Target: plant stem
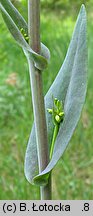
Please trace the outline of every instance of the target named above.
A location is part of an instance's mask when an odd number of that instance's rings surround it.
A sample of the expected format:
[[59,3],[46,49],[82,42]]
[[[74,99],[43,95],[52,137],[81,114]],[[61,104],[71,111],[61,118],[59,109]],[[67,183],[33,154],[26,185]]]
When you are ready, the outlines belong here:
[[[31,59],[30,57],[29,60],[29,68],[30,74],[31,88],[32,94],[33,108],[35,125],[36,135],[37,148],[38,156],[39,169],[39,173],[43,171],[47,165],[49,161],[48,143],[47,134],[47,130],[45,114],[45,110],[43,93],[42,80],[42,72],[35,68],[34,64]],[[40,0],[28,0],[28,25],[29,43],[30,45],[35,52],[40,53]],[[41,186],[40,188],[41,192],[41,199],[46,200],[46,199],[49,200],[51,199],[51,184],[49,179],[49,183],[45,186]]]

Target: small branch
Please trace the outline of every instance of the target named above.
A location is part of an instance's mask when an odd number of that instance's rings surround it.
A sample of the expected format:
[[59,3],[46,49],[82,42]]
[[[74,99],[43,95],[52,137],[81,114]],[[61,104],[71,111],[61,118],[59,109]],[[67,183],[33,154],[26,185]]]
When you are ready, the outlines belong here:
[[59,129],[59,124],[56,124],[54,128],[54,130],[52,142],[50,152],[50,160],[51,160],[53,153],[55,141],[57,137]]
[[[43,171],[47,165],[49,161],[48,143],[47,134],[47,130],[45,114],[45,110],[43,93],[42,80],[42,72],[35,68],[34,64],[30,58],[29,60],[29,64],[30,78],[32,95],[33,107],[34,117],[36,134],[37,150],[38,154],[39,172],[39,173]],[[40,53],[40,0],[28,0],[28,27],[29,39],[29,43],[31,47],[35,52]],[[48,185],[44,187],[41,187],[41,199],[51,199],[51,193],[50,180],[48,184]]]

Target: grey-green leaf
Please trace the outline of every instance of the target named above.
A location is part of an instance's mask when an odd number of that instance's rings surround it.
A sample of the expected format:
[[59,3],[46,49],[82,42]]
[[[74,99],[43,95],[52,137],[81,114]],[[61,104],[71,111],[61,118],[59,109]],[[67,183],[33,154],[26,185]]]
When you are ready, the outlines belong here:
[[35,63],[35,65],[38,69],[42,70],[47,67],[49,59],[50,59],[50,53],[48,49],[45,45],[41,43],[41,55],[39,55],[33,51],[25,40],[22,34],[21,33],[21,29],[22,27],[27,35],[28,33],[28,27],[26,22],[19,12],[18,11],[9,0],[0,0],[0,7],[2,15],[7,26],[12,35],[20,46],[23,48],[24,51],[24,48],[26,53],[27,51],[27,55],[31,55]]
[[[68,50],[66,57],[62,66],[57,76],[45,97],[45,103],[46,109],[52,107],[52,95],[60,100],[64,101],[64,110],[65,114],[63,123],[61,124],[57,138],[55,143],[53,155],[51,160],[45,170],[37,176],[38,172],[38,171],[37,149],[36,145],[35,130],[34,126],[33,126],[31,134],[29,140],[26,152],[25,161],[25,173],[27,180],[31,183],[40,184],[38,185],[43,185],[47,183],[48,177],[49,174],[63,154],[72,136],[78,122],[82,109],[85,100],[87,85],[87,52],[86,29],[86,13],[84,5],[82,5],[76,24],[74,32]],[[48,129],[49,149],[50,147],[51,141],[53,133],[53,125],[51,115],[49,115],[46,110],[47,127]]]

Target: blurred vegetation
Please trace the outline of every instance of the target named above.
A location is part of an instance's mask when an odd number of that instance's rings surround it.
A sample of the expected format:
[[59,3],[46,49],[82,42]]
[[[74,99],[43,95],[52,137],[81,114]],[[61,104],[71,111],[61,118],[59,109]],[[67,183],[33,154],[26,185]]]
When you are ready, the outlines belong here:
[[74,13],[75,11],[76,13],[76,10],[82,5],[80,4],[85,4],[87,6],[91,4],[92,4],[92,0],[85,0],[81,1],[81,0],[76,1],[72,0],[56,0],[58,1],[54,0],[41,0],[41,5],[45,8],[49,8],[51,10],[52,8],[52,10],[54,9],[64,11],[64,14],[68,9],[68,13],[70,9],[70,13],[72,9]]
[[[71,0],[56,0],[58,1],[54,0],[41,0],[41,7],[42,9],[46,9],[47,11],[47,12],[52,10],[55,13],[59,13],[59,10],[64,16],[64,14],[68,15],[66,14],[71,14],[72,16],[75,15],[75,14],[79,9],[81,5],[81,4],[85,4],[86,7],[90,9],[92,7],[93,1],[91,0],[77,0],[79,1]],[[20,7],[20,8],[25,6],[25,10],[27,6],[27,2],[24,0],[11,0],[16,7]],[[73,11],[73,15],[72,13]]]
[[[81,3],[85,2],[88,16],[88,54],[89,58],[88,81],[88,89],[86,101],[78,126],[65,153],[58,163],[53,172],[53,176],[52,180],[53,184],[53,199],[93,199],[93,132],[93,77],[92,73],[93,63],[93,21],[92,23],[93,15],[92,11],[93,9],[92,0],[86,1],[66,1],[42,0],[41,27],[41,41],[49,47],[51,54],[51,60],[48,69],[43,73],[44,93],[45,94],[56,76],[65,57],[71,37],[76,19],[76,15],[78,14]],[[0,199],[39,199],[39,188],[29,184],[25,178],[24,173],[24,160],[25,152],[33,120],[31,96],[30,91],[29,74],[26,59],[20,47],[15,42],[8,31],[0,14]],[[18,1],[14,0],[12,1],[27,20],[27,1],[23,0]]]

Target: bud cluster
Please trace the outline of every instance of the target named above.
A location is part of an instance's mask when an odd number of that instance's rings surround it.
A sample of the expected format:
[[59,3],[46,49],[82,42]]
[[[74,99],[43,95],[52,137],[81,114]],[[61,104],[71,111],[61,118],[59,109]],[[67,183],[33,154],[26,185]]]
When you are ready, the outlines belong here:
[[50,114],[52,114],[53,118],[54,124],[59,124],[63,121],[64,115],[64,113],[62,101],[60,101],[56,98],[54,98],[53,103],[53,109],[47,109]]
[[27,34],[26,34],[24,29],[22,27],[20,30],[23,36],[27,43],[29,42],[29,38]]

